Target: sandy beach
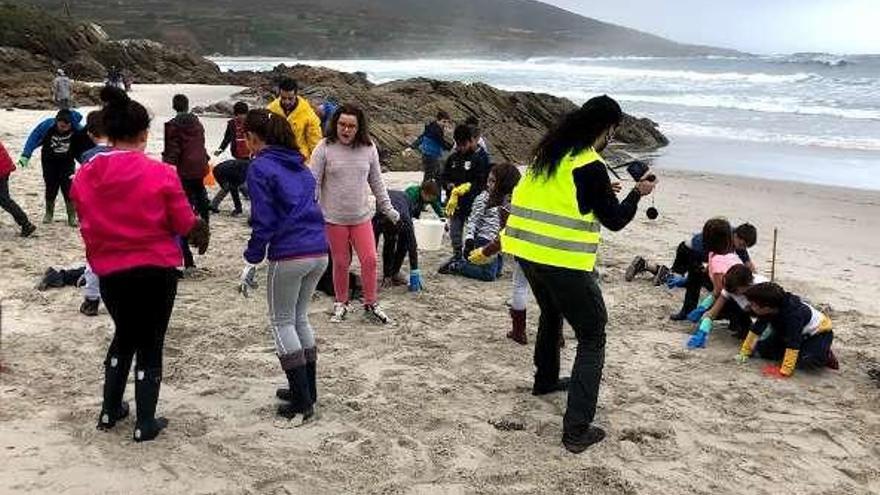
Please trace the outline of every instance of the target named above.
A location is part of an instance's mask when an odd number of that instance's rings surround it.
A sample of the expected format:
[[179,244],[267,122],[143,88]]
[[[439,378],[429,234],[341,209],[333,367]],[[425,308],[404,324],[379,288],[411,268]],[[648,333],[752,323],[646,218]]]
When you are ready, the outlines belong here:
[[[138,446],[131,441],[131,418],[108,434],[94,430],[101,399],[102,361],[114,327],[104,307],[95,319],[78,313],[81,294],[72,288],[38,292],[34,288],[46,268],[81,265],[85,256],[78,232],[59,220],[23,241],[9,215],[0,214],[2,330],[0,390],[0,493],[276,494],[369,493],[396,494],[533,493],[652,494],[880,494],[880,389],[866,371],[880,365],[880,260],[880,192],[684,172],[661,171],[655,202],[662,215],[652,222],[643,213],[622,233],[606,233],[599,268],[609,316],[607,357],[597,420],[610,437],[581,455],[569,455],[560,444],[565,395],[532,398],[532,349],[507,341],[510,270],[496,284],[436,275],[446,251],[423,253],[426,292],[414,295],[399,287],[380,296],[395,324],[379,328],[354,318],[339,326],[327,322],[331,299],[321,295],[311,309],[319,345],[317,421],[300,426],[275,418],[274,389],[285,382],[272,345],[263,290],[244,300],[235,289],[249,232],[244,217],[232,218],[228,202],[212,220],[212,243],[195,278],[182,281],[165,347],[165,373],[158,411],[172,421],[158,441]],[[687,351],[683,345],[692,327],[667,319],[680,303],[682,292],[653,287],[645,278],[626,284],[622,274],[636,253],[670,263],[675,247],[715,214],[757,225],[760,238],[752,254],[761,272],[769,275],[773,229],[778,227],[777,279],[788,289],[827,309],[835,325],[835,350],[841,362],[840,371],[800,372],[785,382],[763,377],[761,360],[738,366],[733,359],[740,345],[720,325],[705,351]],[[188,94],[194,107],[226,98],[235,87],[138,85],[132,95],[155,113],[149,152],[161,152],[162,125],[171,115],[170,100],[175,91]],[[11,194],[36,222],[42,217],[43,188],[38,153],[29,168],[11,175]],[[16,158],[32,126],[53,112],[2,111],[0,139]],[[225,118],[204,118],[210,152],[221,140]],[[385,180],[394,188],[416,181],[420,174],[388,173]],[[567,327],[562,369],[569,368],[577,342]],[[539,311],[529,302],[529,339],[533,343]]]

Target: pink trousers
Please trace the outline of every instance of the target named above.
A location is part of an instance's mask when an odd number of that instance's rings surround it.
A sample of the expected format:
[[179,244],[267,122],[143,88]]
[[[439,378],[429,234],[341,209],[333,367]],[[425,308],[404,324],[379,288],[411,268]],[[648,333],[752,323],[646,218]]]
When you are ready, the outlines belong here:
[[378,259],[372,221],[368,221],[357,225],[348,225],[326,224],[326,231],[330,247],[333,266],[333,279],[336,302],[349,303],[349,269],[352,261],[351,248],[353,248],[360,262],[365,304],[371,305],[377,302],[378,283],[377,278],[377,269]]

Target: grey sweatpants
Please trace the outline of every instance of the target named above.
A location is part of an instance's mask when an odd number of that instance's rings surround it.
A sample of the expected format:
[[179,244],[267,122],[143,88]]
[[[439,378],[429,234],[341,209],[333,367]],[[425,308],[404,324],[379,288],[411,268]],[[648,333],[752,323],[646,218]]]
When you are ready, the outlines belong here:
[[287,370],[305,365],[307,360],[312,363],[316,359],[315,336],[308,317],[309,304],[320,279],[328,265],[328,258],[324,256],[319,258],[308,258],[269,262],[267,280],[268,300],[271,325],[276,347],[276,351],[283,369]]

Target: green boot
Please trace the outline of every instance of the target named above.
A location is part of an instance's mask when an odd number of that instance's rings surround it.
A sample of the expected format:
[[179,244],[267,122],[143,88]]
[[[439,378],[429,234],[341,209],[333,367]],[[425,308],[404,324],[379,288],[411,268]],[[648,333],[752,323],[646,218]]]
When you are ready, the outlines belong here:
[[46,200],[46,210],[43,219],[43,224],[51,224],[54,219],[54,210],[55,204],[54,200],[50,201]]
[[70,227],[78,227],[76,212],[72,202],[68,201],[67,203],[66,201],[67,222]]

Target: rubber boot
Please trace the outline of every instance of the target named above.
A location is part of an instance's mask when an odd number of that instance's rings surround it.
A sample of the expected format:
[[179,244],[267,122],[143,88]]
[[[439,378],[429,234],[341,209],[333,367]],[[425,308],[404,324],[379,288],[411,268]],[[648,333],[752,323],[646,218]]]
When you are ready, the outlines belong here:
[[73,227],[78,227],[76,212],[73,203],[68,200],[65,203],[67,216],[67,220],[68,226]]
[[224,188],[217,192],[210,205],[210,210],[214,213],[220,213],[219,207],[222,202],[225,198],[228,193],[227,189]]
[[168,424],[168,420],[164,417],[156,418],[155,415],[161,383],[161,368],[136,371],[135,390],[137,413],[137,420],[133,436],[135,442],[149,441],[155,439]]
[[42,222],[45,224],[50,224],[54,221],[54,217],[55,201],[53,200],[46,200],[46,210]]
[[99,430],[108,430],[115,426],[116,422],[121,420],[129,415],[129,405],[123,399],[131,364],[131,358],[121,359],[116,356],[111,356],[105,362],[105,373],[103,395],[103,403],[97,426]]
[[512,330],[507,335],[508,338],[521,345],[527,345],[526,324],[526,310],[517,310],[511,309],[509,310],[512,322]]
[[316,375],[316,361],[307,362],[306,367],[307,377],[307,381],[312,403],[313,404],[317,403]]
[[292,419],[300,413],[303,417],[303,421],[307,421],[314,413],[312,398],[308,382],[308,376],[305,365],[292,368],[285,371],[289,382],[289,389],[292,395],[291,401],[280,405],[277,411],[278,415],[288,419]]

